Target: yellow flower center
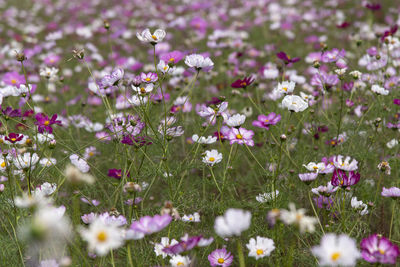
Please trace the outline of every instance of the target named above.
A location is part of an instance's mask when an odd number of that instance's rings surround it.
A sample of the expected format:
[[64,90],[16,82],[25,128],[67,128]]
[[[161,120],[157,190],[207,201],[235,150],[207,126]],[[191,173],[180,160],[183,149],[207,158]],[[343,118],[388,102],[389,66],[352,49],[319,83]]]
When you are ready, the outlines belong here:
[[0,166],[3,168],[5,168],[6,167],[6,163],[7,162],[3,161]]
[[193,219],[194,218],[190,217],[189,220],[192,221]]
[[334,145],[335,143],[334,139],[333,141],[332,139],[331,144]]
[[223,263],[226,261],[222,258],[219,258],[218,261],[218,263],[222,264]]
[[243,139],[243,136],[241,134],[237,134],[236,137],[238,139]]
[[247,83],[246,82],[242,82],[241,85],[242,86],[247,86]]
[[169,68],[166,66],[164,66],[163,69],[166,70]]
[[303,217],[303,215],[302,214],[298,214],[296,215],[296,219],[299,223]]
[[141,87],[143,88],[140,88],[140,92],[143,94],[147,93],[146,92],[145,88]]
[[48,126],[50,123],[50,121],[46,120],[44,123],[45,126]]
[[97,235],[97,240],[100,242],[104,242],[106,241],[108,237],[106,232],[104,231],[100,231]]
[[95,154],[93,152],[89,152],[89,156],[93,156]]
[[12,84],[16,84],[17,83],[16,79],[12,79],[11,82]]
[[179,262],[178,261],[177,266],[184,266],[184,263],[183,262]]
[[340,257],[340,253],[338,252],[336,252],[331,255],[331,259],[334,261],[337,261],[339,258]]
[[344,181],[342,181],[344,180],[340,181],[340,185],[343,185]]
[[386,254],[385,253],[385,251],[381,249],[379,249],[379,253],[382,255]]
[[169,60],[170,62],[174,62],[176,60],[174,58],[170,58]]
[[153,40],[157,40],[157,37],[154,35],[151,36]]
[[313,166],[313,169],[316,170],[319,168],[317,166]]
[[287,87],[283,87],[283,90],[286,91],[289,89]]
[[270,120],[266,119],[265,122],[268,123],[269,121]]
[[11,138],[11,141],[15,142],[16,140],[16,138]]
[[257,249],[256,252],[257,255],[261,255],[265,252],[261,249]]
[[214,162],[215,160],[215,158],[214,157],[210,157],[209,160],[210,162]]
[[148,82],[152,79],[149,78],[144,79]]

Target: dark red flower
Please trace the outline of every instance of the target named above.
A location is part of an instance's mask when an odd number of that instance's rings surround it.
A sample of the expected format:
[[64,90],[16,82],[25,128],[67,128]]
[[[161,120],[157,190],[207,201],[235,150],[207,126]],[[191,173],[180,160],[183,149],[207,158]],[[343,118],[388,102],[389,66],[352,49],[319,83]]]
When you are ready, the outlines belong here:
[[37,124],[39,133],[43,133],[45,131],[52,134],[53,130],[51,126],[51,125],[56,124],[61,125],[61,121],[57,120],[57,114],[54,114],[51,118],[51,119],[46,115],[42,113],[38,113],[35,117],[36,120],[35,124],[36,126]]
[[292,58],[285,53],[285,52],[282,51],[278,53],[277,52],[276,56],[283,61],[284,61],[285,64],[288,64],[297,62],[301,59],[298,57]]
[[24,136],[25,135],[13,133],[9,133],[9,135],[7,136],[5,136],[5,140],[6,140],[12,143],[15,143],[22,140]]
[[348,22],[344,22],[335,26],[338,28],[343,29],[344,29],[350,26],[351,24]]
[[[108,172],[108,176],[111,177],[118,179],[122,179],[120,178],[123,177],[123,173],[121,169],[109,169]],[[131,174],[127,173],[127,177],[130,177],[130,175]]]
[[353,171],[351,171],[349,172],[349,176],[347,176],[345,171],[339,169],[335,169],[332,176],[331,183],[333,186],[348,187],[354,185],[358,183],[360,179],[360,174]]
[[231,86],[233,88],[241,88],[245,89],[245,88],[253,83],[255,79],[251,76],[247,77],[246,76],[243,80],[239,79],[232,83]]

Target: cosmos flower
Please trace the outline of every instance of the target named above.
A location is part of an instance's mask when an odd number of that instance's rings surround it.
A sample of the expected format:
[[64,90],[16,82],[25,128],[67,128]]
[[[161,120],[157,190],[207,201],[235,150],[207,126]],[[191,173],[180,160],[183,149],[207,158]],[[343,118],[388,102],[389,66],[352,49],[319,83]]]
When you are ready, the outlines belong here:
[[396,187],[392,187],[388,188],[383,187],[382,190],[381,194],[383,197],[387,197],[396,198],[400,197],[400,188]]
[[12,72],[8,72],[3,75],[3,79],[2,80],[5,84],[18,87],[26,82],[23,73],[21,76],[18,72],[14,71]]
[[291,63],[295,63],[301,60],[300,59],[299,57],[292,58],[285,53],[285,52],[282,51],[276,54],[276,56],[280,59],[287,65]]
[[154,246],[154,251],[157,257],[158,256],[162,255],[162,258],[165,258],[169,255],[162,250],[164,249],[177,244],[179,243],[177,240],[173,239],[172,238],[170,242],[170,239],[167,237],[162,237],[160,243],[155,243]]
[[297,112],[301,112],[307,109],[308,107],[308,103],[303,100],[300,96],[294,95],[286,95],[282,101],[282,106],[283,108],[287,108],[290,111]]
[[115,224],[107,224],[100,218],[96,219],[90,224],[88,229],[81,229],[80,233],[83,239],[88,242],[88,247],[90,251],[94,252],[99,255],[102,256],[106,255],[110,250],[120,248],[123,244],[123,239],[122,230]]
[[148,235],[153,233],[158,232],[165,228],[172,221],[172,217],[168,214],[164,214],[164,215],[147,216],[142,217],[138,220],[131,223],[130,229],[143,234]]
[[290,225],[293,224],[299,227],[301,233],[307,232],[311,233],[315,231],[315,224],[317,223],[317,219],[313,217],[307,216],[305,214],[305,209],[296,209],[295,204],[290,202],[289,206],[289,210],[282,209],[280,212],[280,218],[286,225]]
[[332,177],[331,182],[333,186],[348,187],[354,185],[358,183],[360,179],[360,174],[353,171],[350,171],[348,176],[347,176],[345,171],[338,169],[336,169],[333,173]]
[[143,71],[140,75],[140,78],[142,82],[149,83],[153,83],[157,81],[158,79],[157,73],[150,72],[148,73],[143,73]]
[[[109,169],[108,172],[108,176],[111,177],[118,179],[121,179],[123,175],[123,171],[120,169]],[[130,176],[128,172],[127,177],[129,177]]]
[[372,84],[371,90],[375,93],[379,95],[388,95],[389,93],[389,91],[382,87],[376,84],[374,84],[373,86]]
[[20,141],[24,138],[24,135],[22,134],[13,133],[9,133],[7,137],[6,135],[4,138],[7,142],[8,141],[13,144]]
[[195,212],[195,213],[187,215],[182,216],[182,221],[189,222],[200,222],[200,216],[198,212]]
[[244,89],[253,83],[255,79],[251,76],[247,77],[246,77],[241,80],[242,79],[239,79],[232,83],[231,86],[233,88],[242,88]]
[[355,240],[344,234],[338,235],[332,233],[328,233],[323,236],[321,240],[320,245],[316,246],[311,249],[312,253],[319,259],[320,266],[355,266],[357,260],[360,256],[360,253],[357,248]]
[[241,127],[242,128],[231,128],[231,129],[228,135],[228,141],[229,139],[231,145],[235,143],[237,143],[241,145],[245,144],[249,146],[254,146],[253,135],[254,137],[254,132]]
[[295,87],[296,83],[292,81],[283,81],[282,83],[278,83],[278,85],[276,89],[280,94],[289,94],[293,92]]
[[200,137],[196,134],[195,133],[192,137],[192,140],[197,143],[204,144],[212,144],[216,142],[217,141],[217,137],[213,136],[203,137],[205,136],[200,136]]
[[246,116],[241,114],[234,114],[227,119],[226,124],[230,127],[239,127],[245,122],[246,118]]
[[106,75],[101,79],[100,83],[101,87],[106,88],[114,86],[117,86],[119,81],[123,79],[124,74],[124,70],[120,68],[118,68],[113,71],[112,71],[110,75]]
[[222,237],[240,236],[242,232],[246,230],[250,227],[251,219],[251,213],[248,211],[237,209],[229,208],[223,216],[218,216],[215,220],[214,229],[217,234]]
[[200,70],[208,71],[213,68],[214,64],[212,60],[208,57],[205,57],[199,54],[190,54],[192,55],[187,55],[185,58],[185,64],[191,68],[194,68],[199,71]]
[[304,183],[309,183],[313,181],[317,178],[318,174],[319,173],[313,172],[311,173],[306,173],[300,174],[298,175],[301,181],[306,182]]
[[165,38],[166,34],[166,33],[164,30],[160,29],[155,30],[154,33],[151,33],[149,29],[145,29],[140,33],[136,33],[137,38],[142,42],[149,43],[153,45],[155,45],[160,42]]
[[169,262],[171,265],[171,267],[189,267],[191,262],[190,258],[187,256],[175,255],[174,257],[173,255]]
[[262,114],[257,117],[257,120],[252,122],[252,125],[258,127],[263,128],[267,130],[269,130],[269,126],[271,125],[275,125],[281,120],[281,116],[280,114],[276,114],[273,112],[272,112],[267,115],[264,115]]
[[208,255],[208,259],[212,267],[218,266],[227,267],[231,265],[233,260],[233,255],[224,248],[220,249],[217,249],[213,251]]
[[245,246],[249,249],[249,253],[248,255],[249,257],[253,257],[257,260],[265,257],[270,256],[271,252],[275,249],[274,241],[272,239],[258,236],[257,235],[256,239],[252,238],[250,239],[248,244]]
[[47,132],[51,134],[53,132],[53,128],[50,126],[54,124],[61,125],[62,125],[61,121],[59,120],[57,120],[57,114],[54,114],[49,120],[49,117],[43,113],[37,113],[35,117],[36,120],[35,125],[39,126],[38,127],[38,132],[40,133]]
[[358,166],[358,164],[357,160],[353,159],[350,163],[351,158],[350,156],[346,156],[343,160],[343,156],[341,155],[340,155],[333,157],[332,161],[335,168],[346,171],[353,171],[357,170]]
[[172,254],[174,255],[183,253],[183,252],[192,250],[195,246],[196,247],[200,240],[201,240],[202,236],[196,236],[190,237],[186,234],[183,238],[182,236],[180,243],[179,241],[178,244],[172,245],[163,249],[163,253],[164,252],[168,254]]
[[210,151],[205,151],[205,156],[204,156],[202,161],[206,164],[212,166],[213,166],[218,163],[222,161],[222,153],[220,153],[216,150],[214,149]]
[[175,51],[170,52],[160,55],[160,59],[166,63],[167,64],[177,64],[184,56],[184,54],[182,52],[178,51],[175,50]]
[[363,239],[360,244],[361,251],[361,255],[364,260],[371,263],[392,264],[396,264],[397,258],[400,252],[398,246],[389,241],[390,240],[386,238],[377,234],[375,234]]

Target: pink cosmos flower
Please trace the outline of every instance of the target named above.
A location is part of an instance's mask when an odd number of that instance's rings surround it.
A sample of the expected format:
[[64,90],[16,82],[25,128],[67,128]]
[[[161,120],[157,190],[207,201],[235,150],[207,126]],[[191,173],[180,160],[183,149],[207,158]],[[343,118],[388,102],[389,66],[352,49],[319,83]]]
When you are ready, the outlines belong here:
[[252,139],[254,135],[254,132],[250,130],[248,130],[244,128],[238,128],[240,129],[235,128],[231,128],[231,129],[228,135],[228,141],[229,139],[231,145],[235,143],[241,144],[239,145],[245,144],[249,146],[254,146],[254,142]]

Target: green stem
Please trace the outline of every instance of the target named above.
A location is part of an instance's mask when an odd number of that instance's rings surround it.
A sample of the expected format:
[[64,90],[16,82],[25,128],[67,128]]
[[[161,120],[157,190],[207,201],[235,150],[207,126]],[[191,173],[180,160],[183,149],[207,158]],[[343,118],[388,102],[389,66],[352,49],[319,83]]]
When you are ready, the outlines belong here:
[[245,267],[245,260],[244,258],[242,246],[240,240],[238,240],[237,245],[238,252],[239,262],[239,266],[241,267]]

